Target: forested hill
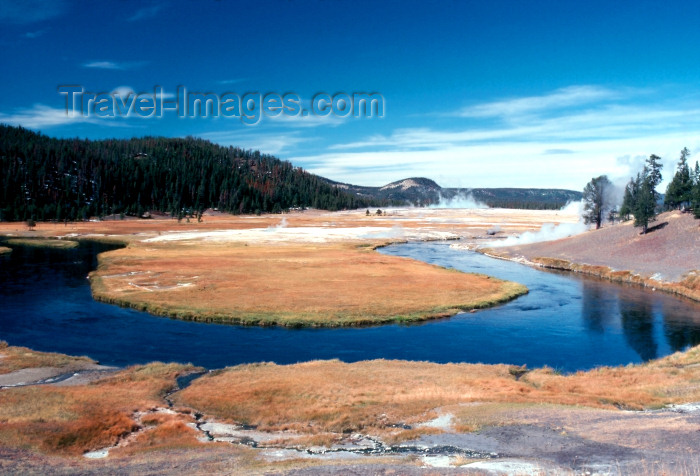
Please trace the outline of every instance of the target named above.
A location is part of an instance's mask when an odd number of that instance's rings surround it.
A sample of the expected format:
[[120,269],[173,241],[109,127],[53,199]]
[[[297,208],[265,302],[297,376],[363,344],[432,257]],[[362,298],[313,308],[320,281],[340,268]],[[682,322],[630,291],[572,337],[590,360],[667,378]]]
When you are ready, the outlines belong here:
[[357,196],[361,197],[395,201],[422,206],[438,205],[445,202],[459,208],[461,202],[470,199],[493,208],[542,209],[558,209],[573,201],[581,201],[582,193],[578,191],[559,189],[517,188],[443,188],[432,180],[422,177],[414,177],[394,182],[380,187],[367,187],[329,181],[329,183]]
[[387,203],[351,194],[330,184],[325,180],[277,158],[254,151],[216,145],[204,140],[193,138],[177,139],[154,137],[119,140],[54,139],[22,128],[0,125],[0,220],[70,220],[117,214],[141,216],[148,210],[156,210],[180,216],[199,213],[208,208],[234,213],[277,212],[294,207],[310,207],[333,210],[382,205]]

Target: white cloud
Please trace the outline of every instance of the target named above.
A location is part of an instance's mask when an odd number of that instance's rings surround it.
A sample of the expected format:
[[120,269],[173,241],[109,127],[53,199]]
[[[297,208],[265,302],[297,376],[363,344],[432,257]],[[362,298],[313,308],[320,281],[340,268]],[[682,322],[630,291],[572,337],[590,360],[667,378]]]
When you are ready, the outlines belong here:
[[145,64],[145,61],[125,62],[119,62],[104,60],[94,61],[88,62],[83,64],[83,67],[88,68],[98,69],[117,70],[127,70],[137,68]]
[[[571,148],[576,150],[576,154],[551,155],[542,153],[544,143],[537,141],[521,141],[513,140],[491,143],[473,143],[439,146],[424,150],[413,148],[402,149],[394,148],[384,151],[331,151],[317,155],[288,157],[293,163],[304,166],[313,172],[335,180],[365,185],[382,185],[405,177],[422,176],[432,178],[443,186],[494,187],[547,187],[580,190],[591,178],[605,173],[611,177],[629,177],[635,164],[629,164],[616,160],[628,154],[646,157],[651,153],[676,159],[679,149],[686,145],[690,148],[700,146],[700,138],[691,139],[686,133],[676,133],[627,138],[557,142],[547,142],[547,148],[562,149]],[[667,167],[664,171],[667,180],[671,173]]]
[[32,129],[39,129],[49,127],[81,123],[95,123],[99,122],[105,125],[119,125],[111,121],[107,121],[103,118],[90,117],[61,108],[55,108],[41,104],[35,104],[34,107],[19,109],[10,114],[0,113],[0,123],[21,126]]
[[156,5],[148,7],[142,8],[136,11],[133,16],[132,16],[126,20],[130,22],[151,18],[155,17],[158,13],[163,7],[162,5]]
[[227,85],[231,84],[235,84],[246,81],[246,78],[238,78],[234,79],[230,79],[222,80],[217,81],[218,84]]
[[27,32],[22,36],[25,38],[29,39],[33,39],[37,38],[41,36],[45,33],[45,30],[39,30],[37,31]]
[[548,110],[559,109],[613,99],[621,97],[621,93],[611,89],[589,85],[581,85],[562,88],[545,95],[515,98],[469,106],[458,111],[457,115],[464,117],[494,117],[513,116]]
[[[557,187],[580,189],[592,177],[607,173],[612,179],[636,174],[646,157],[654,153],[665,159],[664,178],[669,180],[680,149],[686,145],[692,150],[700,145],[696,131],[700,129],[700,106],[694,99],[678,98],[674,101],[656,99],[650,92],[629,89],[615,91],[594,86],[577,86],[558,90],[541,96],[521,98],[472,106],[470,112],[473,117],[455,120],[449,130],[428,127],[396,129],[388,134],[375,134],[358,141],[331,145],[324,154],[290,157],[313,171],[340,181],[371,185],[379,185],[409,176],[425,176],[435,179],[444,186],[486,186]],[[473,118],[477,116],[495,116],[492,127],[485,127],[483,120],[475,128]],[[643,95],[644,101],[635,104],[631,101]]]

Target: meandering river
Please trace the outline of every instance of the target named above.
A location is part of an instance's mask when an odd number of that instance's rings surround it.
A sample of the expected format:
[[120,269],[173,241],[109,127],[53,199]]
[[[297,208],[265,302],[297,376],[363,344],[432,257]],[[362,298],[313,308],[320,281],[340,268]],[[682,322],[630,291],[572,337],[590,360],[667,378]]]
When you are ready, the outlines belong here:
[[100,245],[83,245],[70,251],[16,247],[10,255],[0,257],[0,338],[13,345],[25,346],[38,350],[90,356],[104,364],[120,366],[157,360],[187,362],[211,368],[261,361],[284,363],[336,358],[347,362],[378,358],[449,362],[507,363],[535,367],[545,365],[567,372],[603,365],[617,365],[653,359],[700,343],[700,304],[669,295],[570,274],[547,272],[465,251],[451,249],[448,244],[432,242],[395,245],[379,250],[385,254],[405,256],[460,270],[482,273],[526,284],[531,293],[499,307],[413,325],[393,325],[363,328],[313,329],[259,328],[177,321],[93,301],[86,276],[95,266],[97,253],[106,249]]

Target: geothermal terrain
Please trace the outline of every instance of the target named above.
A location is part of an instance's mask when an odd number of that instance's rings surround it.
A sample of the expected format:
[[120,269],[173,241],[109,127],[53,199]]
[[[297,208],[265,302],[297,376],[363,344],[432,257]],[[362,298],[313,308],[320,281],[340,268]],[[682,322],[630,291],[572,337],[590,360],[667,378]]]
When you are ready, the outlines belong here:
[[[549,368],[531,369],[508,365],[452,364],[375,360],[349,364],[334,360],[282,365],[267,363],[244,365],[209,372],[186,364],[154,363],[121,369],[101,366],[89,359],[34,351],[9,345],[0,347],[0,471],[7,473],[95,474],[99,473],[192,474],[696,474],[700,465],[694,453],[699,444],[700,350],[696,348],[648,363],[562,375]],[[586,271],[622,272],[661,283],[683,283],[688,294],[693,292],[694,265],[698,264],[696,222],[679,212],[662,215],[655,230],[645,237],[626,223],[550,242],[516,245],[529,236],[577,228],[578,214],[567,211],[530,211],[494,209],[375,209],[333,213],[312,210],[281,215],[235,217],[210,211],[201,222],[180,222],[166,217],[64,224],[41,223],[32,231],[17,223],[0,223],[0,232],[9,240],[48,239],[44,246],[82,239],[122,242],[128,247],[103,254],[91,281],[96,298],[176,317],[226,321],[230,309],[238,309],[231,322],[260,323],[260,316],[278,314],[268,325],[351,325],[367,323],[359,316],[424,320],[517,297],[518,285],[375,253],[374,247],[401,240],[455,240],[453,244],[539,265],[587,265]],[[246,298],[229,299],[231,282],[244,285]],[[385,290],[377,301],[366,298],[377,283]],[[679,258],[673,250],[682,243],[691,243]],[[364,308],[353,306],[361,295]],[[333,309],[341,310],[324,322]]]

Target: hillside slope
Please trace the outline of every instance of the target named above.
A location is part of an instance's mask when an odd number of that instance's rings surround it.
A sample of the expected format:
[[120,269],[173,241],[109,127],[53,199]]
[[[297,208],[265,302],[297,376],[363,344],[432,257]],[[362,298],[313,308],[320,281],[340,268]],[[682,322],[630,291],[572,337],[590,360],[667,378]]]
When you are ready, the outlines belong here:
[[14,221],[32,218],[36,220],[70,220],[117,214],[140,216],[150,210],[170,213],[174,216],[197,215],[209,207],[233,213],[278,212],[295,207],[309,207],[332,210],[384,205],[371,199],[356,196],[331,185],[324,179],[278,158],[255,151],[232,147],[223,147],[201,139],[152,137],[93,141],[76,139],[55,139],[21,128],[0,125],[0,220]]
[[607,227],[556,241],[544,242],[499,249],[499,253],[503,252],[512,257],[522,257],[528,260],[555,267],[566,267],[565,263],[556,263],[557,259],[580,265],[586,265],[611,268],[615,271],[630,271],[642,278],[652,278],[658,281],[679,282],[690,275],[690,279],[685,284],[700,292],[700,281],[694,271],[700,270],[700,222],[690,214],[674,211],[661,214],[656,222],[652,223],[652,231],[644,235],[629,222]]
[[560,189],[520,188],[443,188],[432,180],[422,177],[412,177],[390,183],[381,187],[368,187],[336,182],[328,180],[330,184],[359,197],[390,201],[394,204],[407,204],[421,206],[437,205],[446,201],[468,198],[492,208],[547,209],[559,209],[572,201],[580,201],[583,193],[576,191]]

